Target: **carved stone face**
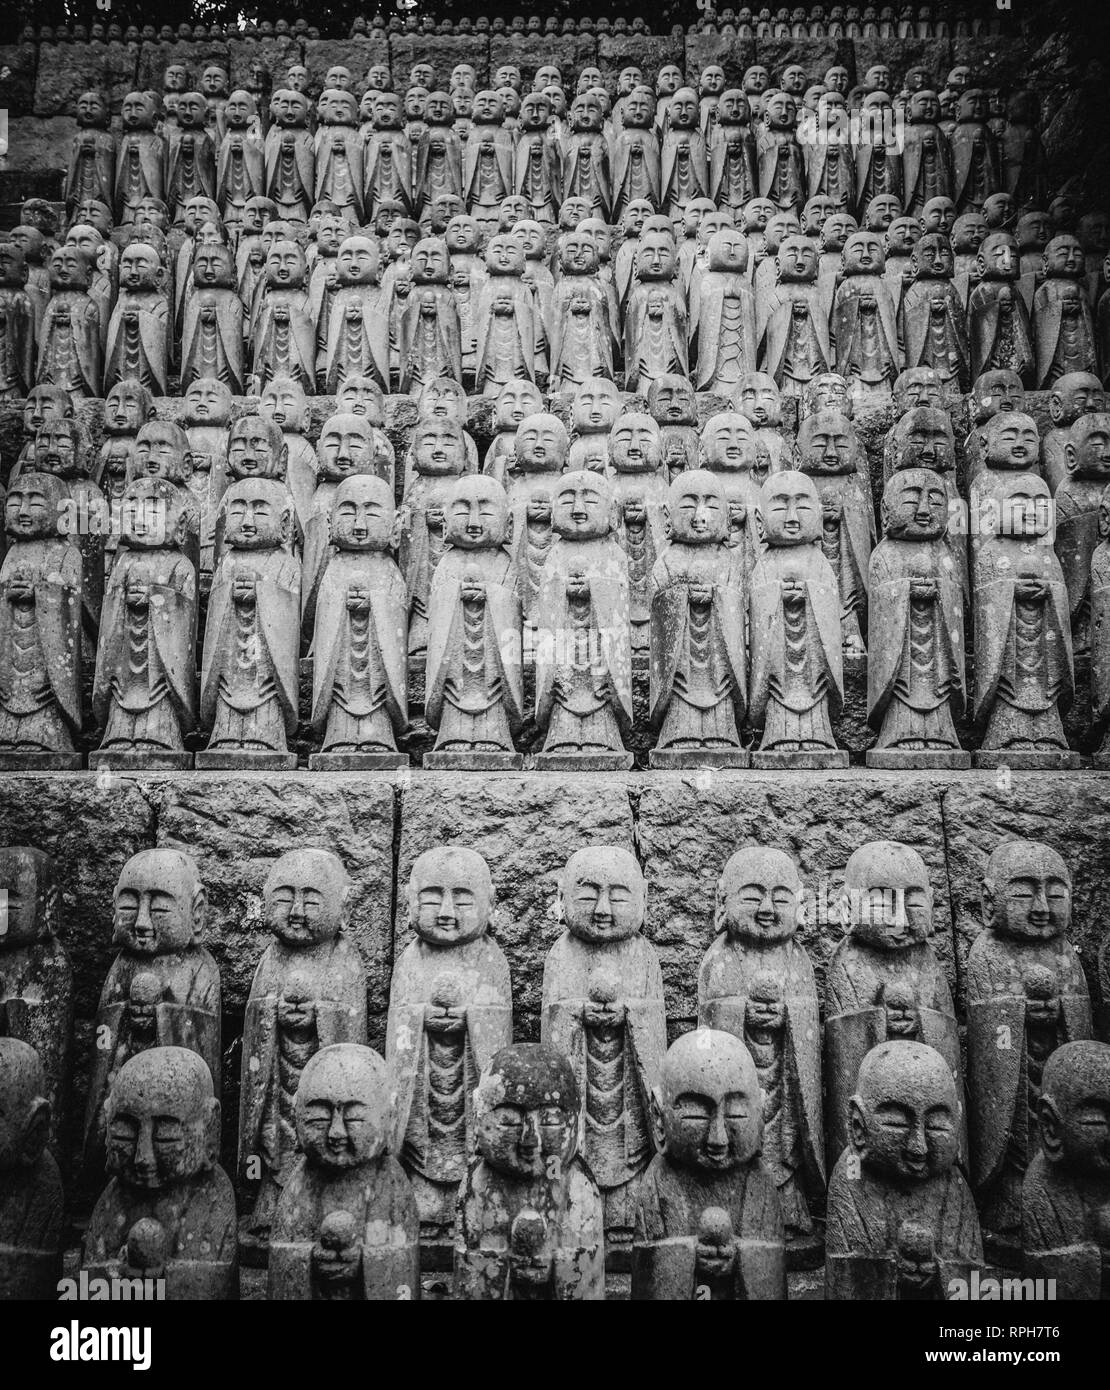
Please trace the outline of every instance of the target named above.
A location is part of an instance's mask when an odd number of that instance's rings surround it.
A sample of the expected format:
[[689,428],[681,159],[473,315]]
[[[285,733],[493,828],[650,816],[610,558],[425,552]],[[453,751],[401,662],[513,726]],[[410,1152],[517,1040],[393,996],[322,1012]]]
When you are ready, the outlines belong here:
[[205,68],[200,79],[200,90],[205,96],[216,97],[226,94],[228,85],[228,76],[224,69],[214,64]]
[[1039,435],[1035,421],[1030,416],[1014,412],[1005,412],[993,417],[984,428],[985,461],[990,468],[1010,470],[1031,470],[1036,467],[1040,444]]
[[783,71],[781,79],[781,87],[784,92],[794,97],[802,96],[808,84],[808,77],[804,68],[797,64],[788,65]]
[[649,412],[659,425],[676,424],[694,425],[697,419],[696,397],[693,386],[686,378],[671,373],[653,380],[648,393]]
[[609,457],[612,467],[619,473],[649,473],[657,471],[662,462],[662,445],[658,426],[651,415],[632,413],[619,417],[611,429],[609,443]]
[[707,255],[710,271],[733,274],[745,274],[748,262],[748,246],[747,241],[740,231],[732,227],[726,227],[713,233],[708,242]]
[[285,486],[270,479],[254,477],[234,483],[225,494],[222,505],[225,517],[224,542],[231,549],[239,551],[258,551],[278,549],[288,541],[292,518],[292,499]]
[[891,91],[892,87],[892,78],[890,68],[884,64],[875,64],[867,72],[864,79],[864,86],[870,90]]
[[1076,238],[1066,235],[1060,235],[1053,238],[1046,247],[1044,253],[1044,268],[1046,276],[1058,278],[1077,279],[1084,273],[1085,261],[1083,250]]
[[750,107],[748,101],[743,92],[738,89],[728,89],[722,93],[717,110],[717,117],[719,125],[739,125],[746,126],[750,119]]
[[184,130],[200,131],[204,128],[207,111],[207,104],[203,95],[198,92],[183,93],[178,99],[176,109],[177,123]]
[[372,426],[365,416],[346,413],[332,415],[324,425],[317,446],[317,454],[321,478],[331,481],[339,480],[357,474],[368,474],[373,471],[374,457],[374,442]]
[[[5,932],[0,939],[0,949],[15,949],[38,942],[53,929],[52,916],[57,893],[53,861],[41,851],[23,846],[7,846],[0,849],[0,889],[5,893]],[[49,511],[48,499],[44,497],[39,505],[45,505]],[[4,1111],[0,1106],[0,1124]],[[18,486],[22,479],[18,479],[13,486]]]
[[846,380],[836,373],[825,373],[812,379],[806,389],[804,397],[808,413],[813,414],[822,411],[834,411],[846,416],[850,415],[849,389]]
[[910,541],[937,540],[947,532],[949,499],[945,489],[933,471],[927,468],[912,468],[895,473],[885,486],[882,506],[884,529],[886,537]]
[[955,466],[955,444],[949,417],[943,409],[935,406],[915,406],[906,412],[895,428],[893,437],[895,457],[899,467],[924,467],[941,473],[953,470]]
[[628,851],[615,847],[597,847],[578,851],[568,860],[561,885],[561,907],[568,931],[574,936],[586,942],[597,943],[621,940],[635,935],[643,926],[646,897],[646,885],[636,860]]
[[602,474],[586,470],[563,473],[555,494],[552,515],[552,528],[557,535],[567,540],[582,541],[602,538],[612,530],[613,494],[611,485]]
[[121,119],[124,130],[133,130],[152,129],[155,120],[154,100],[144,93],[135,92],[126,95],[121,107]]
[[1047,940],[1066,934],[1071,922],[1071,876],[1062,857],[1047,845],[1031,841],[1007,841],[997,847],[989,859],[983,882],[983,911],[985,923],[1000,935],[1029,940]]
[[230,249],[226,246],[209,244],[198,247],[193,266],[193,283],[199,288],[216,288],[233,289],[236,283],[235,268]]
[[849,420],[840,411],[820,410],[805,419],[798,431],[798,453],[802,469],[811,475],[842,474],[853,472],[856,467],[857,447]]
[[136,439],[134,454],[135,474],[154,478],[162,478],[176,484],[185,483],[192,471],[192,459],[185,433],[178,425],[167,421],[152,420],[142,426]]
[[420,938],[433,946],[442,947],[461,945],[484,934],[488,927],[493,903],[493,889],[488,866],[482,856],[472,850],[457,846],[442,846],[422,853],[414,862],[409,879],[408,900],[410,924]]
[[413,454],[415,467],[420,473],[431,476],[447,476],[461,473],[465,465],[465,447],[461,428],[454,419],[432,417],[418,422],[413,438]]
[[517,430],[515,441],[515,456],[518,468],[528,472],[560,473],[564,467],[569,447],[569,439],[565,428],[557,416],[541,412],[537,412],[522,420]]
[[948,1171],[956,1160],[959,1144],[959,1107],[954,1081],[942,1056],[932,1048],[912,1041],[885,1042],[868,1053],[861,1064],[856,1093],[850,1103],[849,1124],[852,1146],[869,1172],[899,1183],[917,1183]]
[[[947,238],[938,232],[920,235],[912,244],[911,268],[915,271],[918,278],[944,280],[950,279],[954,270],[954,256],[952,247]],[[890,237],[888,233],[888,250]]]
[[304,253],[298,245],[291,241],[277,240],[270,248],[266,257],[266,276],[268,284],[278,290],[303,289],[306,273]]
[[166,475],[148,475],[135,478],[127,483],[120,500],[120,542],[133,550],[153,550],[175,544],[181,535],[185,496],[177,480]]
[[669,281],[673,279],[676,267],[676,254],[673,239],[664,234],[645,232],[640,241],[636,259],[637,278],[644,281]]
[[565,1178],[565,1169],[575,1155],[580,1101],[574,1074],[565,1057],[544,1045],[517,1044],[496,1054],[484,1071],[474,1094],[477,1147],[487,1165],[510,1179],[529,1181],[544,1178],[559,1186]]
[[772,547],[790,547],[812,543],[819,538],[822,522],[822,508],[814,483],[806,474],[790,470],[772,475],[763,486],[761,508],[767,544]]
[[783,131],[793,131],[797,117],[797,107],[793,96],[784,91],[777,91],[765,102],[763,115],[768,129]]
[[247,415],[239,418],[231,427],[228,446],[228,472],[235,478],[257,477],[277,479],[284,478],[288,451],[277,425],[260,415]]
[[381,429],[384,423],[384,398],[380,387],[372,378],[362,377],[346,377],[337,395],[337,413],[364,415],[371,425]]
[[736,390],[736,403],[740,412],[757,428],[781,424],[782,418],[781,394],[773,378],[766,373],[746,373],[741,379]]
[[153,409],[149,393],[135,381],[121,381],[111,388],[105,401],[103,411],[105,426],[113,433],[137,434],[142,425],[146,422]]
[[70,290],[84,291],[88,289],[90,278],[90,261],[75,245],[68,244],[58,248],[51,257],[49,270],[51,289],[57,293]]
[[396,514],[392,491],[385,480],[375,475],[364,474],[348,477],[337,487],[332,509],[330,527],[332,541],[342,552],[383,553],[389,550],[394,541]]
[[346,1043],[323,1048],[307,1062],[298,1087],[295,1106],[298,1143],[309,1165],[335,1177],[378,1158],[386,1148],[390,1113],[387,1072],[381,1058],[367,1047]]
[[997,535],[1029,542],[1041,540],[1051,543],[1054,530],[1054,512],[1047,483],[1033,472],[1002,473],[1002,485],[995,488],[995,495],[998,507]]
[[155,956],[185,951],[197,941],[203,929],[205,908],[205,893],[194,860],[182,852],[164,849],[141,851],[128,861],[121,872],[114,894],[113,944],[132,954]]
[[1104,1186],[1110,1173],[1110,1046],[1094,1041],[1066,1042],[1054,1052],[1045,1064],[1041,1094],[1040,1113],[1043,1147],[1050,1162],[1061,1166],[1076,1177],[1092,1179]]
[[290,86],[275,92],[271,99],[271,112],[277,125],[283,128],[292,130],[306,127],[308,117],[308,102],[302,92]]
[[921,229],[924,233],[939,232],[950,238],[956,218],[956,208],[952,200],[944,197],[938,197],[929,200],[925,205],[920,218]]
[[560,70],[552,65],[543,65],[537,69],[534,81],[534,91],[541,92],[547,87],[553,85],[561,85],[562,80]]
[[82,471],[81,442],[77,427],[74,421],[67,419],[49,421],[39,429],[34,440],[33,456],[35,468],[44,473],[49,473],[61,478],[72,478]]
[[714,1174],[730,1171],[750,1161],[760,1151],[763,1129],[761,1092],[754,1064],[743,1042],[727,1033],[699,1028],[678,1038],[665,1055],[655,1106],[667,1161],[676,1166]]
[[672,542],[694,546],[720,544],[727,538],[729,527],[728,505],[716,474],[704,470],[683,471],[674,481],[669,489],[667,508],[670,521]]
[[671,95],[679,89],[682,83],[682,73],[677,66],[668,64],[659,69],[656,80],[656,91],[659,96]]
[[5,531],[13,540],[26,541],[56,537],[61,505],[67,491],[61,479],[49,473],[28,470],[22,473],[10,485],[5,500]]
[[925,941],[932,931],[933,896],[927,870],[921,857],[908,846],[892,841],[875,841],[856,850],[849,860],[845,872],[843,911],[853,938],[882,951],[901,951]]
[[489,550],[504,544],[508,534],[509,515],[507,495],[502,485],[494,478],[481,474],[467,474],[452,486],[445,505],[446,519],[446,539],[453,547],[464,550]]
[[560,246],[560,262],[564,271],[571,275],[591,275],[597,273],[599,262],[597,247],[593,239],[588,233],[577,231],[564,234]]
[[1066,448],[1066,452],[1069,472],[1074,476],[1095,479],[1110,479],[1110,414],[1099,412],[1088,414],[1077,420],[1071,430],[1071,436]]
[[867,229],[882,234],[887,230],[893,221],[902,214],[901,200],[893,194],[881,194],[871,200],[866,211],[866,221]]
[[577,392],[574,398],[572,415],[574,428],[578,433],[608,433],[620,412],[620,397],[615,384],[608,380],[595,378],[584,383]]
[[625,99],[623,111],[623,123],[626,128],[646,129],[651,123],[653,115],[653,102],[649,90],[641,86],[636,86]]
[[[779,283],[805,283],[815,281],[817,274],[817,251],[810,239],[800,235],[788,235],[783,240],[775,256]],[[822,234],[823,240],[827,237],[830,225],[836,220],[831,216],[826,223]]]
[[284,432],[298,432],[303,430],[307,415],[307,399],[300,381],[290,377],[276,377],[266,384],[260,401],[259,414],[271,420]]
[[770,83],[770,74],[767,68],[761,65],[754,65],[745,72],[743,79],[743,88],[746,93],[758,95],[767,89]]
[[823,82],[826,89],[838,92],[846,96],[850,87],[850,76],[847,68],[839,65],[835,65],[826,70]]
[[750,471],[755,465],[757,455],[752,425],[743,414],[722,411],[708,420],[701,431],[700,440],[701,453],[706,466],[714,472],[730,471]]
[[1059,378],[1054,384],[1049,404],[1050,414],[1054,425],[1058,428],[1067,428],[1087,412],[1100,412],[1105,409],[1106,395],[1098,378],[1091,373],[1071,373]]
[[165,67],[163,79],[163,92],[186,92],[188,85],[188,75],[184,65],[172,64]]
[[487,269],[495,276],[517,277],[523,274],[525,267],[525,258],[524,249],[519,240],[509,235],[502,234],[491,238],[486,248],[485,259]]
[[106,1108],[107,1136],[106,1170],[126,1187],[152,1191],[168,1189],[191,1180],[213,1166],[218,1139],[219,1103],[214,1099],[211,1076],[205,1063],[196,1053],[179,1047],[158,1047],[142,1051],[125,1063],[110,1090]]
[[430,92],[425,103],[424,116],[428,126],[445,126],[450,125],[454,117],[454,106],[449,94],[442,92]]
[[47,1088],[41,1061],[35,1049],[22,1040],[12,1037],[0,1037],[0,1173],[10,1173],[37,1163],[47,1142],[51,1106],[45,1096]]
[[972,395],[976,421],[980,424],[1000,412],[1020,411],[1024,404],[1024,388],[1017,374],[1008,370],[998,370],[984,373],[974,382]]
[[263,890],[263,906],[268,928],[287,948],[300,949],[335,939],[346,922],[351,888],[349,876],[339,858],[326,850],[309,848],[291,851],[281,856],[269,871]]
[[256,115],[256,108],[254,100],[250,93],[241,90],[233,93],[229,96],[224,107],[224,119],[228,129],[237,130],[245,130]]
[[736,852],[726,864],[717,888],[715,926],[735,938],[763,944],[790,939],[795,933],[803,883],[793,860],[781,851],[759,847],[751,847]]

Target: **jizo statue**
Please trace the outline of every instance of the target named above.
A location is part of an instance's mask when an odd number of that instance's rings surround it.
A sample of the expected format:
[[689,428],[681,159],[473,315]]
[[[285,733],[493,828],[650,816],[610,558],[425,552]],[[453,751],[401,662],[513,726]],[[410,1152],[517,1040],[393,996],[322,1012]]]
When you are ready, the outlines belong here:
[[48,1148],[52,1119],[50,1089],[41,1059],[33,1046],[17,1035],[0,1034],[0,1102],[3,1124],[0,1128],[0,1272],[0,1302],[30,1299],[56,1298],[62,1266],[64,1196],[57,1161]]
[[[1093,552],[1091,564],[1090,589],[1092,645],[1091,656],[1092,702],[1092,732],[1102,740],[1094,756],[1094,766],[1104,769],[1110,762],[1110,485],[1100,499],[1098,518],[1099,543]],[[1110,991],[1104,991],[1105,997],[1110,1005]]]

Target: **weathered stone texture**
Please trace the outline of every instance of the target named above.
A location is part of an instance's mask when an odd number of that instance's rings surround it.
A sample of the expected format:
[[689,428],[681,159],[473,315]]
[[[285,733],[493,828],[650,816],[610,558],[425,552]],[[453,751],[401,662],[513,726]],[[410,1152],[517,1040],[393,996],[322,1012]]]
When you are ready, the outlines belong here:
[[35,44],[23,43],[0,45],[0,70],[4,104],[10,118],[30,114],[33,109],[37,62],[37,50]]
[[231,39],[228,44],[231,65],[230,76],[232,90],[245,86],[249,78],[251,66],[260,60],[272,78],[274,89],[279,87],[289,66],[302,61],[302,46],[299,40],[290,36],[262,39]]
[[650,35],[626,33],[600,36],[598,40],[597,65],[605,76],[615,78],[626,66],[638,66],[642,71],[646,82],[653,87],[660,67],[673,64],[685,70],[685,44],[681,38],[670,35]]
[[41,45],[39,49],[33,112],[38,116],[68,115],[72,113],[77,98],[83,91],[96,89],[104,93],[112,110],[118,112],[124,96],[134,88],[139,52],[137,44],[107,43]]
[[497,35],[490,38],[489,63],[491,77],[501,65],[514,64],[520,68],[525,90],[529,88],[539,67],[554,65],[559,68],[565,85],[585,67],[597,63],[597,41],[593,35],[564,36],[536,35]]
[[312,94],[322,90],[325,75],[331,66],[346,66],[352,73],[356,92],[361,90],[368,68],[372,65],[391,61],[387,43],[363,38],[352,38],[344,40],[306,40],[303,45],[303,62],[310,72]]
[[684,71],[687,82],[695,86],[700,72],[708,65],[719,65],[725,70],[726,86],[740,86],[744,72],[757,62],[755,40],[727,37],[717,34],[689,35],[686,41]]
[[199,42],[187,42],[183,41],[144,43],[139,52],[137,83],[141,89],[161,92],[164,69],[171,64],[180,64],[185,67],[195,87],[204,68],[211,63],[217,63],[230,70],[230,50],[227,42],[218,39]]
[[830,65],[845,65],[855,81],[856,62],[852,42],[825,37],[812,39],[770,38],[757,40],[755,62],[768,68],[775,80],[787,66],[798,64],[805,69],[812,82],[819,82]]
[[389,43],[389,60],[396,88],[402,92],[407,84],[409,70],[417,62],[428,62],[435,69],[437,85],[446,91],[451,71],[457,64],[467,63],[474,67],[479,89],[487,84],[490,78],[490,42],[488,36],[477,34],[454,36],[406,35],[391,37]]

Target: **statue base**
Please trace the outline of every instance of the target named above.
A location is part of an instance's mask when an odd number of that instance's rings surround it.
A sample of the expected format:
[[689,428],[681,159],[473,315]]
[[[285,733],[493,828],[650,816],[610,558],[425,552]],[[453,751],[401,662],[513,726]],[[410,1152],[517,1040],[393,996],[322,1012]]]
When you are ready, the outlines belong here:
[[631,770],[634,763],[634,755],[629,752],[620,753],[612,752],[598,753],[540,753],[535,756],[535,768],[541,771],[587,771],[610,772]]
[[476,771],[522,771],[524,764],[524,755],[515,752],[451,751],[430,751],[423,756],[423,768],[430,770]]
[[915,750],[892,748],[868,750],[865,756],[866,767],[882,770],[966,770],[972,766],[972,754],[962,750]]
[[53,753],[38,751],[23,752],[12,750],[0,751],[0,771],[20,772],[27,771],[72,771],[81,770],[84,762],[81,753]]
[[649,765],[652,769],[669,770],[689,770],[722,768],[733,769],[745,769],[751,767],[751,756],[745,751],[739,747],[724,749],[653,749],[649,755]]
[[806,770],[847,769],[849,765],[849,755],[847,751],[838,749],[818,750],[756,751],[751,754],[751,767],[756,770]]
[[795,1272],[822,1269],[825,1257],[825,1244],[822,1232],[824,1223],[815,1221],[813,1230],[807,1234],[800,1234],[787,1240],[785,1249],[786,1255],[786,1267],[789,1272]]
[[1080,769],[1082,757],[1076,752],[1061,750],[990,750],[977,752],[973,756],[973,764],[977,769],[994,770],[1005,768],[1014,771],[1058,771]]
[[308,757],[308,768],[313,771],[389,771],[408,768],[412,765],[409,755],[399,752],[382,752],[373,753],[314,753]]
[[256,750],[244,750],[218,749],[198,751],[195,755],[195,766],[197,770],[274,771],[287,771],[297,769],[297,757],[296,753]]
[[126,772],[135,771],[169,771],[192,770],[194,761],[193,754],[184,751],[176,752],[158,752],[136,749],[127,751],[101,750],[89,753],[88,766],[90,770],[98,770]]

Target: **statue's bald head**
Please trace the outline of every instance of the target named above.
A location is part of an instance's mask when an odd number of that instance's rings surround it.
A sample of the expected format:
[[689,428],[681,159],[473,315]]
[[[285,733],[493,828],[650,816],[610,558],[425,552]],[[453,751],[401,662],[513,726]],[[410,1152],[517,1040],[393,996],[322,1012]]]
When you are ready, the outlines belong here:
[[47,1141],[51,1110],[50,1103],[46,1098],[46,1084],[43,1066],[36,1050],[21,1039],[0,1036],[0,1172],[31,1165],[38,1160]]
[[569,931],[581,939],[595,942],[621,939],[634,935],[643,926],[646,898],[646,884],[637,860],[629,851],[617,846],[593,846],[576,851],[566,863],[561,886],[561,906]]

